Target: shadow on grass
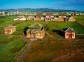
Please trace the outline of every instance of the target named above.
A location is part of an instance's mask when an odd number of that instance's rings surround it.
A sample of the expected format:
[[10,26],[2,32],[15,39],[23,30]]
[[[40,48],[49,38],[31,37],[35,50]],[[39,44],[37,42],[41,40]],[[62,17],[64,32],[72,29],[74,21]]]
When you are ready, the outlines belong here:
[[53,30],[53,32],[57,33],[59,35],[64,37],[64,33],[65,34],[63,31],[59,30]]
[[25,27],[23,30],[24,35],[26,36],[27,35],[26,31],[30,28],[29,27]]
[[64,32],[69,28],[64,28],[63,30]]

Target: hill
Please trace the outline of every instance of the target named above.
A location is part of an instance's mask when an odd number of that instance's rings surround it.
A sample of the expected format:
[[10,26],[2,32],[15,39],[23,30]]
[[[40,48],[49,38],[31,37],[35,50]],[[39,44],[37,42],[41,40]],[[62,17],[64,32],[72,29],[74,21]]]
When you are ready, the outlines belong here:
[[82,11],[70,10],[59,9],[55,9],[45,8],[20,8],[18,9],[0,9],[0,12],[4,11],[11,12],[21,11],[22,12],[82,12]]

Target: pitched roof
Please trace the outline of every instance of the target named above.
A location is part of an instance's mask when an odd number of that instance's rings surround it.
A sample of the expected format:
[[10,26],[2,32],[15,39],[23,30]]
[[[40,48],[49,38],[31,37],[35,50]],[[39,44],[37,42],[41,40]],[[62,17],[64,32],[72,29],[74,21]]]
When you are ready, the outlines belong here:
[[10,26],[5,27],[5,29],[9,29],[16,28],[16,26],[8,25]]
[[26,31],[29,32],[30,31],[32,33],[36,33],[42,30],[43,26],[41,24],[37,23],[34,24],[28,27],[30,28]]
[[75,32],[72,27],[71,29],[70,27],[64,32]]
[[43,26],[41,24],[37,23],[34,24],[30,26],[31,30],[33,28],[38,29],[42,29]]

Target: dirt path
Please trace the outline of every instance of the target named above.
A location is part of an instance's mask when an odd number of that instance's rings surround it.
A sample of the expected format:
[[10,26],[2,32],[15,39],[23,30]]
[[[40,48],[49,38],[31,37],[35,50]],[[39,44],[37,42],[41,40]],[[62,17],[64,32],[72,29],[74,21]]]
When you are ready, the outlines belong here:
[[81,49],[77,50],[75,52],[75,50],[71,52],[68,52],[64,54],[61,54],[57,57],[50,61],[53,62],[72,62],[79,61],[77,62],[81,61],[79,62],[84,62],[84,49]]
[[13,62],[23,62],[23,59],[28,51],[30,51],[31,47],[32,41],[31,41],[27,43],[21,50],[17,55],[14,60]]

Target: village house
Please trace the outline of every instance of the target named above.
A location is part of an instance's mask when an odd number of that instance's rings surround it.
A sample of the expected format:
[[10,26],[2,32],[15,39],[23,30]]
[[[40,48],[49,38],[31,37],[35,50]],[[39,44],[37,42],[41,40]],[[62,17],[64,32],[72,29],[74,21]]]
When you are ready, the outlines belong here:
[[75,16],[71,16],[69,19],[69,21],[75,21],[77,20],[73,17]]
[[34,20],[40,21],[41,20],[41,16],[37,16],[37,14],[34,18]]
[[58,16],[60,17],[56,17],[52,20],[59,21],[75,21],[75,20],[74,16]]
[[64,20],[63,16],[58,16],[57,21],[64,21]]
[[75,39],[75,31],[73,29],[69,27],[65,32],[65,39]]
[[28,38],[32,40],[43,39],[45,37],[45,33],[44,29],[42,25],[38,23],[36,23],[30,26],[29,27],[29,28],[26,32],[26,36],[25,34],[26,38]]
[[54,21],[58,21],[58,17],[56,17],[52,20]]
[[16,26],[8,25],[10,26],[8,26],[4,28],[5,34],[11,34],[15,32],[16,30]]
[[58,17],[55,15],[53,15],[49,18],[51,18],[51,21],[58,21]]
[[34,16],[30,16],[26,19],[29,20],[34,20]]
[[58,17],[54,15],[50,16],[46,16],[45,21],[62,21],[69,20],[68,17],[64,16],[58,16]]
[[50,16],[46,16],[45,19],[45,21],[51,21],[51,17]]
[[19,16],[15,19],[13,20],[15,21],[19,20],[22,21],[26,21],[26,18],[23,16]]
[[41,20],[43,20],[44,22],[45,18],[44,15],[43,17],[42,15]]
[[5,12],[0,12],[0,16],[5,16],[6,15]]
[[63,16],[64,21],[69,21],[69,18],[71,17],[67,16]]
[[37,21],[44,20],[43,15],[43,13],[42,12],[38,12],[38,14],[37,12],[34,18],[34,20],[39,20]]
[[[22,21],[29,20],[42,21],[40,20],[45,21],[75,21],[75,16],[67,15],[56,15],[52,13],[45,13],[39,12],[34,15],[30,15],[28,18],[26,18],[23,16],[19,16],[15,19],[13,20],[21,20]],[[57,16],[58,16],[58,17],[57,18]]]
[[69,12],[67,12],[66,15],[71,15],[71,13]]
[[42,15],[42,16],[37,15],[35,16],[30,16],[26,19],[29,20],[33,20],[42,21],[40,20],[47,21],[75,21],[75,20],[74,16],[57,16],[59,17],[52,15],[53,16],[49,15],[44,15],[46,16]]
[[53,13],[47,13],[45,17],[45,21],[52,21],[55,17]]
[[84,12],[83,12],[81,13],[80,14],[80,15],[84,15]]

